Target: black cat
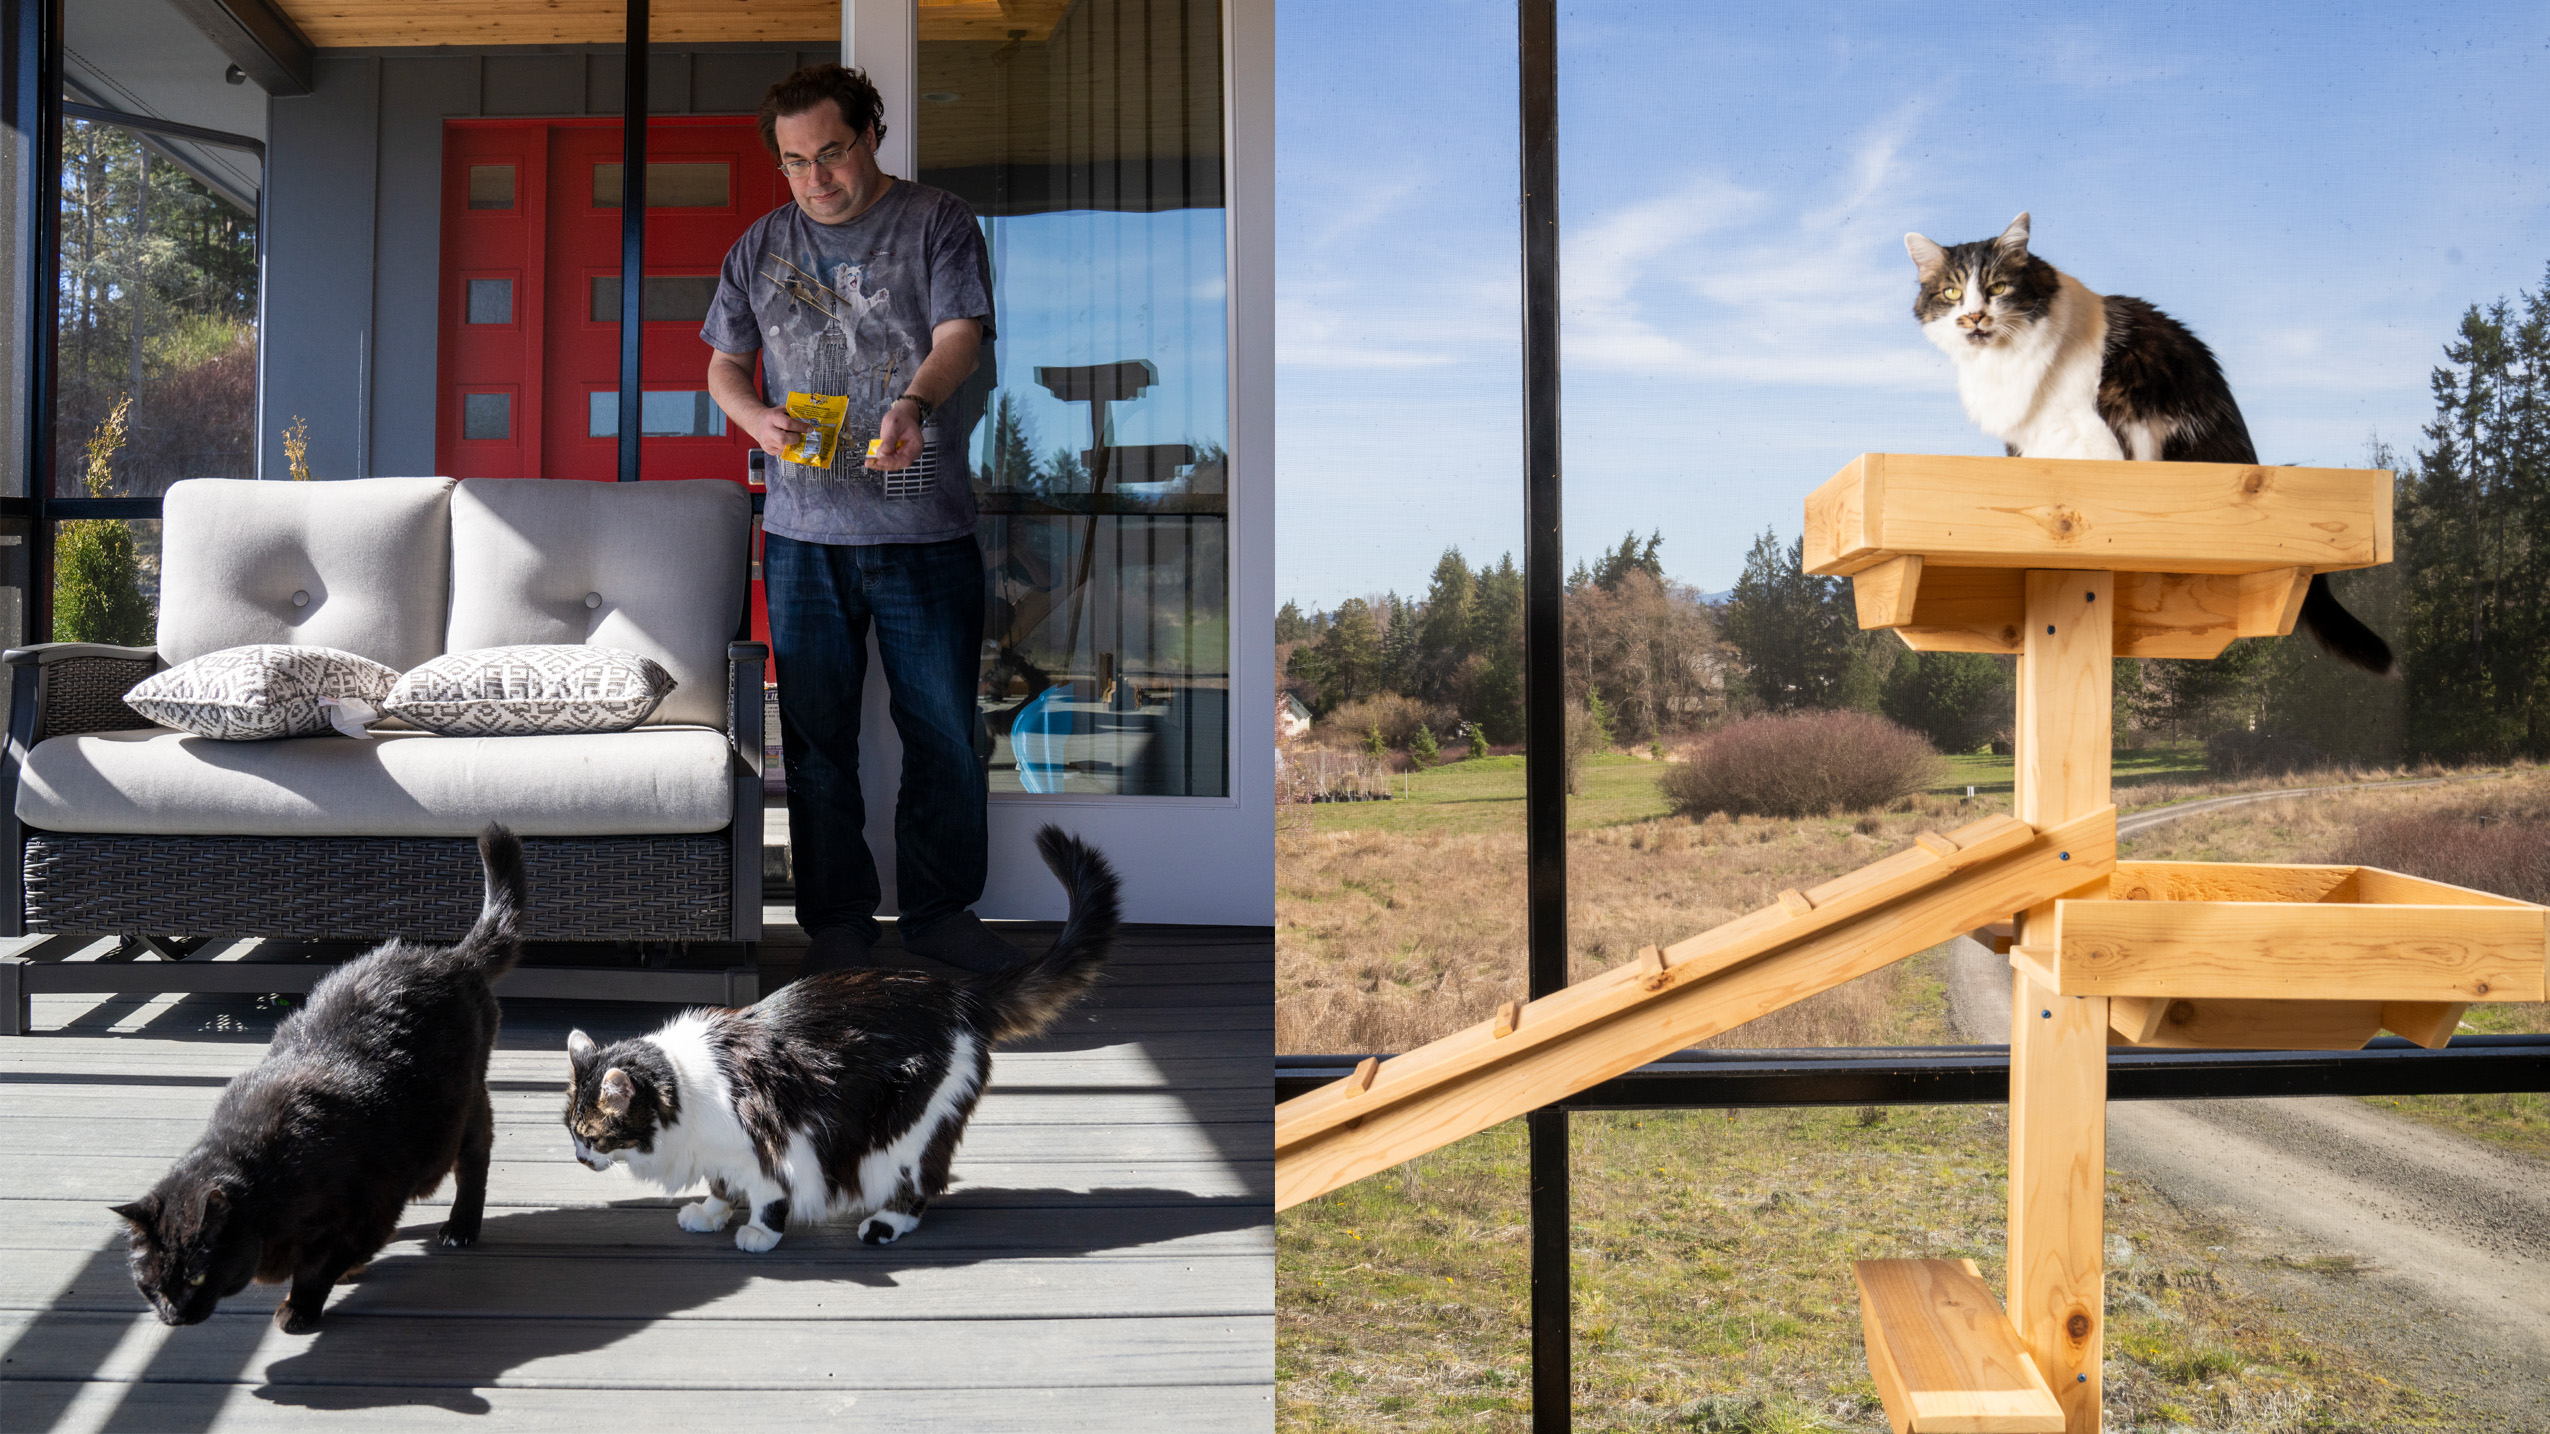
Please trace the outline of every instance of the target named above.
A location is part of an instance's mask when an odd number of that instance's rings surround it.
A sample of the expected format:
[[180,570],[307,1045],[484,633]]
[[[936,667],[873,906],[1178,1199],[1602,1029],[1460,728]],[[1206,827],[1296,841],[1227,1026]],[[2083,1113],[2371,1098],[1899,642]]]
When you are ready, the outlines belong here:
[[[1916,233],[1905,237],[1921,283],[1913,310],[1926,335],[1955,362],[1961,399],[1968,415],[2017,457],[2258,464],[2258,458],[2238,407],[2213,353],[2180,323],[2140,298],[2098,295],[2029,251],[2030,217],[2023,212],[1998,238],[1944,247]],[[2325,574],[2312,576],[2298,623],[2336,657],[2378,675],[2390,675],[2394,659],[2388,644],[2335,599]]]
[[136,1285],[167,1325],[194,1324],[253,1280],[291,1285],[274,1318],[287,1334],[316,1329],[329,1290],[343,1274],[367,1262],[394,1234],[406,1203],[433,1194],[448,1173],[458,1177],[451,1215],[439,1234],[444,1247],[468,1247],[480,1232],[493,1129],[485,1076],[500,1017],[489,983],[518,960],[525,892],[520,842],[493,824],[477,841],[486,885],[482,915],[462,942],[442,949],[392,941],[331,972],[279,1026],[265,1059],[229,1082],[200,1141],[146,1195],[114,1210],[131,1225],[131,1265]]

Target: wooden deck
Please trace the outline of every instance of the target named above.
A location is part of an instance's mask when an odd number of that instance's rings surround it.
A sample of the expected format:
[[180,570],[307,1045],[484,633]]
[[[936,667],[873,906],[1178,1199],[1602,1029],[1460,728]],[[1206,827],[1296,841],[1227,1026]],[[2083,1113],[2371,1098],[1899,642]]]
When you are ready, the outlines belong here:
[[[261,1057],[277,1015],[252,996],[36,997],[34,1034],[0,1043],[0,1431],[651,1428],[1181,1431],[1272,1428],[1274,1243],[1270,1095],[1272,944],[1264,931],[1152,927],[1129,931],[1100,990],[1041,1040],[1004,1051],[956,1161],[956,1184],[911,1237],[884,1249],[861,1247],[847,1226],[795,1232],[766,1256],[675,1227],[675,1198],[573,1162],[560,1121],[570,1026],[608,1038],[650,1030],[671,1013],[665,1006],[512,1000],[491,1076],[499,1129],[483,1241],[468,1252],[428,1253],[422,1244],[444,1217],[440,1201],[411,1205],[401,1239],[333,1297],[320,1333],[285,1337],[269,1321],[278,1292],[252,1287],[205,1324],[172,1331],[153,1319],[129,1283],[121,1224],[104,1207],[140,1193],[194,1140],[223,1083]],[[794,954],[772,946],[764,979],[784,978]]]

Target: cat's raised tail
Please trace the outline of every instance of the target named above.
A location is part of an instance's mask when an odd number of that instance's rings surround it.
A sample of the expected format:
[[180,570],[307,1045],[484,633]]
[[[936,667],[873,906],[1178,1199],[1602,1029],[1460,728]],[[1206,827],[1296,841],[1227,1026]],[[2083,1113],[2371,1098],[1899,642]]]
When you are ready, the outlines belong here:
[[1050,824],[1036,835],[1040,855],[1069,894],[1068,920],[1049,950],[1037,960],[972,983],[969,989],[989,1008],[985,1027],[996,1041],[1018,1040],[1038,1033],[1095,982],[1114,943],[1120,922],[1118,878],[1103,853]]
[[2335,657],[2378,676],[2394,676],[2394,656],[2387,642],[2335,599],[2326,573],[2312,576],[2299,617],[2299,624]]
[[512,969],[521,954],[521,922],[527,898],[522,842],[508,829],[492,821],[476,840],[484,877],[484,897],[481,916],[470,932],[451,950],[456,960],[479,967],[490,980]]

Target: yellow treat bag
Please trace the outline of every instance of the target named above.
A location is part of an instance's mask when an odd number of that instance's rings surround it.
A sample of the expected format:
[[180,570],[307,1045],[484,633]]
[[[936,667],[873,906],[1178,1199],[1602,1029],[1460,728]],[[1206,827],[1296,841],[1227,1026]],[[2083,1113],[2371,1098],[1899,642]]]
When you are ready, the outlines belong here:
[[814,395],[792,392],[787,397],[786,410],[790,417],[815,425],[784,448],[781,456],[788,461],[811,467],[828,469],[832,464],[837,439],[846,415],[847,396]]

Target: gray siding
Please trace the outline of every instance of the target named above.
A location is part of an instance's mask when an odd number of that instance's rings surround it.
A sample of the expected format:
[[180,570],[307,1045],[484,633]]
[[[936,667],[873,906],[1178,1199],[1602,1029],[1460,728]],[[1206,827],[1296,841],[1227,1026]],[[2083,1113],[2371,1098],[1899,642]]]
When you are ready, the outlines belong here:
[[[619,52],[588,47],[526,47],[492,51],[321,51],[312,94],[269,101],[271,186],[260,416],[264,478],[289,476],[277,434],[298,416],[308,422],[314,478],[434,473],[442,133],[453,117],[563,117],[619,114],[622,63]],[[649,66],[651,114],[750,114],[771,82],[797,66],[836,59],[836,51],[732,47],[656,51]]]

